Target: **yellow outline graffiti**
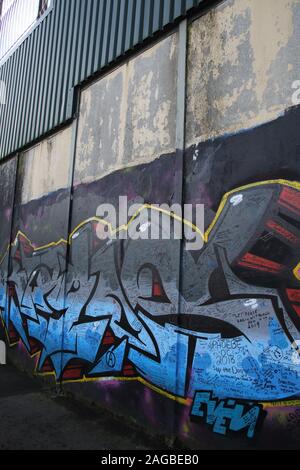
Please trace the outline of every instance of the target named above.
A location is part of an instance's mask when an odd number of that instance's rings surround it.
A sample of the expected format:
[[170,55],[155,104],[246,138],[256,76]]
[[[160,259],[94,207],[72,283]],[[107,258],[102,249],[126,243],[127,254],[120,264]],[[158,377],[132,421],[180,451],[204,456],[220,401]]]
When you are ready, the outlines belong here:
[[[159,212],[163,213],[188,226],[201,236],[204,242],[207,243],[210,235],[222,212],[229,197],[234,194],[243,190],[259,186],[266,185],[277,184],[293,188],[300,190],[300,183],[279,179],[277,180],[270,180],[248,184],[227,192],[223,197],[221,201],[217,212],[212,222],[204,234],[197,226],[173,213],[150,204],[145,204],[139,209],[135,213],[130,219],[128,223],[114,229],[110,223],[98,217],[92,217],[80,223],[70,234],[67,239],[62,239],[39,247],[35,247],[24,233],[19,230],[14,241],[8,245],[0,261],[1,264],[11,246],[16,246],[17,240],[20,235],[26,239],[31,247],[36,252],[64,243],[70,245],[73,237],[79,229],[90,222],[96,222],[108,226],[111,234],[115,234],[128,229],[129,225],[134,221],[142,210],[147,209],[155,210]],[[155,386],[146,380],[140,377],[102,377],[88,378],[84,375],[82,379],[72,380],[63,380],[64,383],[101,382],[116,381],[128,381],[139,382],[156,392],[168,398],[185,405],[191,404],[191,399],[174,395],[160,388]],[[285,406],[296,406],[300,405],[300,400],[288,400],[290,401],[270,402],[262,402],[264,407]],[[54,376],[55,380],[59,383],[57,379],[54,371],[41,373],[37,371],[38,360],[35,365],[35,369],[34,374],[42,376]],[[300,262],[293,270],[294,275],[300,282],[299,268],[300,270]],[[39,357],[42,351],[39,351],[29,356],[32,358]],[[9,342],[8,332],[5,327],[1,314],[0,316]],[[21,340],[16,343],[8,345],[12,346],[18,344]]]

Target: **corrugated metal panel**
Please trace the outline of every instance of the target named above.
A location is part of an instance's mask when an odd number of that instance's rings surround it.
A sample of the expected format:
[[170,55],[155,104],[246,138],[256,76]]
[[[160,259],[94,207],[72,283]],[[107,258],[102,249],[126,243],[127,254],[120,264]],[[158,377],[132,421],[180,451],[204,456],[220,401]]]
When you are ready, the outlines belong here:
[[[29,3],[28,0],[13,0],[9,3],[7,3],[8,8],[2,12],[0,29],[1,33],[0,48],[0,58],[2,58],[10,49],[26,32],[35,21],[37,17],[39,0],[31,0]],[[14,28],[10,28],[13,20]]]
[[0,79],[5,82],[7,89],[7,104],[0,106],[0,158],[19,150],[72,117],[72,107],[69,102],[71,90],[89,77],[121,56],[185,14],[192,8],[198,6],[203,0],[54,0],[52,9],[0,68]]

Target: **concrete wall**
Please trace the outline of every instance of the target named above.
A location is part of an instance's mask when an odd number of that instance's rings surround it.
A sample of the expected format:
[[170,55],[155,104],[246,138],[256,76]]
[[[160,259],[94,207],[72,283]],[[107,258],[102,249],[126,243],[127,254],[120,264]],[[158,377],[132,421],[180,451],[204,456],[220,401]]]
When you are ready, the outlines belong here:
[[[179,437],[185,444],[195,448],[297,447],[300,401],[299,331],[300,293],[300,231],[299,106],[292,106],[293,82],[300,77],[298,25],[300,1],[270,1],[229,0],[189,23],[186,38],[177,31],[82,90],[77,133],[76,124],[20,156],[15,186],[16,159],[6,163],[15,167],[9,174],[3,164],[1,183],[10,189],[10,195],[0,211],[12,219],[11,235],[1,231],[1,246],[6,246],[10,237],[10,248],[2,262],[2,315],[12,347],[10,355],[41,375],[50,375],[65,389],[84,399],[96,402],[154,432],[170,437]],[[205,204],[204,247],[191,252],[184,241],[117,239],[110,243],[98,237],[102,223],[96,215],[100,203],[118,205],[119,196],[127,196],[129,206],[136,202],[143,204],[142,215],[148,215],[149,205],[178,202],[178,193],[182,203]],[[182,163],[176,141],[182,110],[178,108],[177,93],[181,85],[177,79],[184,47],[187,47],[186,90],[186,146]]]
[[170,153],[175,151],[176,107],[177,67],[177,35],[173,34],[126,63],[94,84],[83,90],[81,97],[75,176],[75,184],[95,180],[118,169],[152,161],[164,153]]
[[[1,223],[0,228],[0,246],[1,250],[0,279],[0,306],[2,314],[2,320],[7,321],[7,288],[6,290],[9,265],[9,255],[10,236],[12,223],[14,200],[14,194],[16,174],[16,158],[1,165],[0,170],[0,191],[1,195],[0,204]],[[0,328],[0,336],[2,340],[5,336],[4,329]]]
[[187,145],[206,140],[227,133],[234,133],[272,120],[279,116],[288,108],[292,106],[293,82],[299,79],[300,60],[299,53],[300,33],[299,29],[300,13],[300,4],[298,0],[276,0],[272,1],[246,0],[228,0],[198,20],[194,21],[189,29],[188,81],[187,92],[187,127],[186,131]]

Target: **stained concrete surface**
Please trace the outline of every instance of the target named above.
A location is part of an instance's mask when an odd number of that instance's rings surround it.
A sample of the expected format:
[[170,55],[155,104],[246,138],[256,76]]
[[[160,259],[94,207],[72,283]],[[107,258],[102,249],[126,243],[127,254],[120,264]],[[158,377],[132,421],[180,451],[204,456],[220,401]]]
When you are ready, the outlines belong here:
[[68,397],[55,397],[55,390],[42,387],[40,383],[17,370],[12,365],[0,366],[0,450],[139,450],[146,450],[163,448],[150,438],[140,432],[97,408],[93,409],[74,401]]
[[72,148],[71,144],[72,140],[72,125],[39,143],[21,155],[19,163],[19,181],[21,193],[20,203],[25,204],[30,201],[38,199],[44,196],[64,188],[68,188],[71,180]]
[[179,36],[175,33],[134,57],[115,70],[86,88],[82,91],[79,118],[74,175],[75,185],[94,181],[116,170],[152,161],[164,154],[175,152],[177,72],[178,50],[177,42]]
[[300,77],[300,32],[299,28],[300,14],[300,0],[227,0],[191,23],[188,35],[187,93],[186,142],[187,147],[226,134],[236,133],[243,129],[248,129],[276,119],[292,106],[293,84]]

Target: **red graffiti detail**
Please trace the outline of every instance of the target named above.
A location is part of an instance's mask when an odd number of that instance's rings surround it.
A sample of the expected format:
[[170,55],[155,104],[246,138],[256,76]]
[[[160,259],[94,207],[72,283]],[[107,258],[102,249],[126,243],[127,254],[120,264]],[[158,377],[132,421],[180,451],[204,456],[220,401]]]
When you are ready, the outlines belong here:
[[300,317],[300,306],[294,305],[293,306],[293,307],[299,317]]
[[281,193],[279,200],[279,204],[289,209],[289,210],[298,214],[300,213],[300,193],[290,188],[284,188]]
[[102,342],[103,345],[109,345],[114,344],[115,340],[113,335],[110,331],[106,331],[105,335]]
[[83,376],[83,365],[77,362],[71,362],[64,371],[63,376],[63,380],[77,380],[82,378]]
[[288,297],[290,301],[295,302],[300,302],[300,290],[298,289],[287,289],[286,292]]
[[284,269],[284,266],[280,264],[258,256],[254,255],[250,253],[248,253],[243,256],[243,258],[237,263],[241,266],[250,267],[248,268],[274,273],[278,273]]
[[136,376],[136,374],[135,370],[132,365],[127,363],[127,364],[124,365],[123,372],[124,376]]
[[48,358],[47,358],[43,365],[42,369],[41,367],[41,372],[44,373],[49,373],[54,371],[54,368],[50,359]]
[[160,283],[159,281],[155,281],[154,283],[153,281],[153,287],[152,296],[155,297],[162,297],[164,293]]
[[283,227],[272,220],[269,220],[266,225],[267,225],[268,228],[275,231],[282,236],[288,240],[294,243],[299,243],[299,238],[291,232],[287,230]]

